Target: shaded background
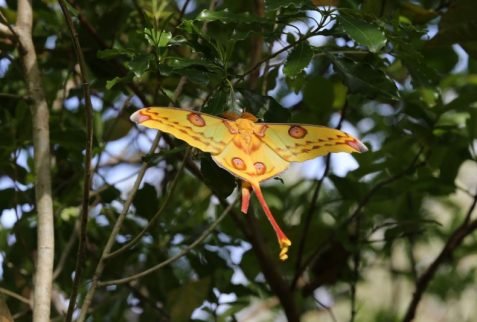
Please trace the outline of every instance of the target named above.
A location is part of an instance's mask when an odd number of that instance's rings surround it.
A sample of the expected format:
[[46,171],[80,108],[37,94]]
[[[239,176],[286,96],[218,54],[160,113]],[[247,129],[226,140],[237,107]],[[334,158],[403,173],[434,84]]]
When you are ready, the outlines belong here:
[[[87,315],[91,321],[299,321],[410,321],[416,303],[418,321],[474,321],[476,299],[476,214],[472,214],[477,198],[476,140],[477,134],[477,2],[470,0],[444,1],[293,1],[289,0],[205,1],[71,1],[69,11],[75,24],[86,63],[94,112],[93,173],[83,275],[74,317],[78,317],[87,293],[93,298]],[[134,127],[128,116],[138,108],[151,105],[195,108],[216,115],[228,110],[251,112],[268,122],[300,122],[339,127],[361,138],[371,151],[360,155],[335,155],[292,166],[285,174],[262,185],[266,200],[293,244],[287,262],[279,262],[275,235],[255,201],[248,216],[241,215],[237,204],[202,242],[188,249],[237,197],[235,179],[218,168],[206,154],[189,150],[183,142],[161,134],[158,147],[150,151],[158,132]],[[52,319],[63,320],[72,290],[84,174],[84,158],[86,130],[81,82],[70,35],[58,4],[52,1],[34,2],[34,40],[50,113],[56,245]],[[35,265],[37,216],[35,210],[31,112],[15,40],[0,33],[0,286],[28,299],[31,295]],[[104,282],[132,276],[183,252],[183,257],[142,277],[91,288],[91,280],[99,262],[105,265],[99,279]],[[31,307],[0,290],[15,321],[31,321]],[[120,255],[105,259],[102,253],[108,238],[115,240],[113,251],[125,245],[147,227],[134,246],[122,249]],[[15,22],[16,1],[5,1],[0,9],[9,23]],[[126,216],[118,235],[111,236],[112,227],[120,216]],[[137,189],[133,187],[142,168],[147,169]]]

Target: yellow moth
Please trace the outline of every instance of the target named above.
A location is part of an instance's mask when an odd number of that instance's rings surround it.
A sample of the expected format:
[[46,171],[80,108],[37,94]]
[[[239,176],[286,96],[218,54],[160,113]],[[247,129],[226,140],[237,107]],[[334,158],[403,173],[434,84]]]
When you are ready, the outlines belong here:
[[242,180],[242,212],[247,213],[252,189],[256,195],[267,217],[276,233],[280,249],[279,259],[284,260],[288,258],[287,253],[291,243],[278,225],[265,201],[260,188],[260,182],[275,176],[286,169],[291,162],[300,162],[322,156],[332,152],[367,152],[366,146],[357,139],[342,131],[321,126],[300,124],[266,123],[257,122],[257,118],[251,114],[245,112],[241,115],[229,114],[224,118],[185,109],[162,107],[151,107],[140,109],[131,115],[132,121],[143,126],[160,130],[171,134],[177,138],[200,150],[211,154],[214,161],[221,167]]

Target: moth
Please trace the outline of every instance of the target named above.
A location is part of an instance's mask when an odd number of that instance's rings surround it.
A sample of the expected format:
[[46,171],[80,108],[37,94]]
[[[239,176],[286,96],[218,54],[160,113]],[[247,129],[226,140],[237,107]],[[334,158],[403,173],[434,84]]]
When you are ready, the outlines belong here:
[[249,207],[251,192],[254,192],[277,236],[280,249],[279,258],[285,261],[288,257],[287,253],[291,242],[276,222],[263,196],[259,183],[273,177],[287,169],[291,162],[300,162],[335,152],[366,152],[367,148],[362,142],[343,131],[321,126],[301,124],[262,123],[252,114],[245,112],[240,115],[229,113],[223,118],[186,109],[163,107],[149,107],[138,110],[129,117],[134,123],[168,133],[200,150],[211,154],[213,160],[220,166],[241,180],[242,203],[241,211],[246,214]]

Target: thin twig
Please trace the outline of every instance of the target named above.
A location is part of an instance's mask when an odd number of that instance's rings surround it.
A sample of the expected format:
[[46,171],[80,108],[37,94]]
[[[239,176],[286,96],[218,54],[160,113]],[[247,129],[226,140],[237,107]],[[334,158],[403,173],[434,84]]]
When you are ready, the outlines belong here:
[[218,225],[226,216],[235,205],[237,200],[233,201],[235,202],[230,203],[220,216],[192,243],[184,248],[181,252],[154,266],[142,272],[132,275],[128,277],[109,281],[99,282],[97,286],[102,286],[123,284],[135,280],[152,273],[169,264],[175,261],[188,253],[197,246],[209,236]]
[[[272,291],[278,298],[288,321],[291,322],[299,321],[299,311],[291,289],[280,270],[280,265],[277,264],[277,259],[272,257],[267,247],[260,231],[253,213],[250,210],[245,216],[241,213],[234,212],[233,217],[238,226],[251,244],[264,276]],[[221,199],[221,203],[226,202]],[[243,222],[244,216],[246,223]]]
[[0,93],[0,97],[8,98],[13,99],[23,100],[29,102],[33,99],[32,98],[28,96],[22,95],[13,94],[7,93]]
[[293,43],[283,47],[265,58],[258,61],[257,63],[242,74],[238,76],[237,82],[243,79],[248,75],[255,72],[255,70],[259,68],[262,64],[270,60],[284,52],[285,52],[293,48],[299,44],[307,40],[312,37],[316,36],[320,34],[320,30],[325,26],[326,18],[322,18],[319,24],[313,29]]
[[[69,2],[78,12],[77,17],[81,25],[84,29],[90,35],[100,48],[98,48],[102,50],[111,48],[101,37],[100,35],[93,26],[87,19],[79,7],[74,0]],[[126,85],[140,100],[144,106],[150,106],[150,103],[142,91],[135,83],[131,81],[126,84]],[[106,63],[111,63],[112,67],[111,69],[115,71],[117,76],[122,77],[127,76],[128,72],[127,68],[120,62],[116,59],[113,59]]]
[[64,248],[62,248],[61,256],[56,265],[56,267],[53,273],[53,280],[57,280],[56,279],[61,273],[67,260],[71,258],[71,252],[73,248],[78,237],[79,226],[80,224],[78,219],[74,224],[74,228],[72,233],[67,243]]
[[354,322],[356,320],[357,312],[357,285],[359,277],[359,271],[361,259],[360,240],[360,236],[361,216],[357,216],[355,223],[355,229],[357,238],[353,247],[354,248],[353,257],[353,267],[350,291],[351,292],[350,297],[350,308],[351,312],[350,317],[350,322]]
[[84,170],[82,204],[80,218],[79,240],[75,268],[75,272],[67,314],[65,320],[67,322],[71,321],[76,304],[76,299],[85,263],[85,247],[87,235],[87,226],[89,211],[89,196],[91,184],[91,179],[92,175],[91,170],[92,149],[93,141],[93,112],[89,84],[87,78],[87,69],[78,35],[71,18],[69,11],[66,7],[65,0],[58,0],[72,39],[74,49],[80,69],[80,77],[82,82],[83,92],[85,103],[86,135],[86,141],[84,163]]
[[0,22],[1,20],[0,29],[1,33],[7,36],[12,37],[14,38],[17,43],[20,43],[19,37],[15,30],[8,21],[6,17],[4,16],[3,12],[0,11]]
[[[300,267],[302,267],[302,261],[304,249],[309,231],[312,216],[315,212],[317,206],[317,202],[324,180],[328,175],[331,165],[331,153],[326,157],[324,173],[318,181],[312,197],[311,202],[309,207],[304,221],[303,228],[300,241],[298,248],[296,259],[295,268],[295,274],[291,284],[291,289],[295,289],[301,273]],[[345,105],[343,109],[341,114],[340,119],[336,128],[340,129],[345,118],[347,105]]]
[[184,16],[188,6],[190,2],[190,0],[186,0],[183,5],[180,11],[178,19],[177,19],[178,21],[175,27],[179,27],[178,26],[182,20],[182,19]]
[[309,232],[312,215],[315,212],[317,204],[317,200],[322,187],[323,181],[327,176],[330,169],[331,161],[331,153],[330,155],[326,156],[325,167],[323,174],[317,182],[316,186],[313,192],[312,199],[310,204],[303,224],[302,225],[302,232],[300,235],[301,237],[298,248],[295,265],[295,274],[292,280],[291,287],[294,290],[301,275],[300,268],[302,265],[302,261],[305,243]]
[[26,298],[19,294],[9,290],[2,287],[0,287],[0,293],[13,298],[17,299],[17,300],[26,304],[32,307],[32,302],[30,299]]
[[[0,22],[0,35],[8,37],[12,37],[14,35],[8,25]],[[0,14],[1,16],[1,12]]]
[[150,220],[147,226],[129,242],[118,249],[113,251],[106,255],[105,259],[108,259],[114,257],[135,246],[137,243],[152,226],[155,222],[160,216],[166,208],[169,203],[171,197],[174,193],[175,188],[177,185],[178,179],[181,175],[185,166],[186,161],[189,157],[190,153],[190,149],[188,149],[184,156],[183,160],[176,174],[162,203],[160,208],[158,210]]
[[[129,210],[129,208],[139,188],[141,182],[149,165],[144,162],[139,171],[138,175],[127,199],[124,204],[123,208],[114,225],[106,243],[103,249],[102,254],[96,267],[91,283],[90,287],[85,297],[78,320],[78,322],[84,322],[90,306],[101,275],[104,269],[106,256],[110,252],[124,220]],[[158,145],[160,137],[161,137],[159,132],[155,138],[151,146],[149,153],[153,153]]]
[[322,303],[313,293],[313,298],[317,304],[323,308],[329,313],[330,317],[331,318],[333,322],[337,322],[337,320],[335,316],[331,307]]
[[450,236],[439,254],[423,274],[419,278],[416,283],[414,294],[402,322],[409,322],[413,320],[415,316],[417,308],[424,293],[438,269],[447,259],[451,257],[453,253],[461,244],[466,237],[474,232],[477,228],[477,219],[470,221],[471,216],[477,204],[477,195],[476,193],[468,210],[463,222]]
[[[115,241],[117,234],[118,234],[135,196],[146,171],[149,166],[148,163],[144,162],[139,171],[135,182],[134,183],[127,200],[124,204],[123,209],[116,221],[105,245],[95,270],[91,283],[90,288],[87,293],[80,311],[80,315],[77,321],[80,322],[84,322],[90,306],[91,306],[92,300],[105,266],[106,256],[110,253]],[[179,97],[186,82],[186,77],[182,76],[174,92],[174,101]],[[148,153],[151,154],[155,151],[161,138],[161,132],[158,132],[154,140]],[[194,174],[200,177],[200,171],[198,171],[195,164],[189,159],[187,161],[187,168]]]
[[[415,157],[410,164],[406,169],[390,177],[379,182],[370,189],[366,195],[362,198],[354,212],[340,225],[340,228],[348,226],[356,217],[360,215],[361,211],[368,203],[374,195],[377,192],[384,187],[400,179],[412,171],[425,164],[426,161],[418,162],[423,150],[422,147],[418,152]],[[305,270],[309,264],[313,262],[319,253],[320,249],[316,249],[318,250],[309,256],[303,263],[298,273],[301,275]],[[312,291],[315,287],[313,280],[303,287],[305,293]],[[334,231],[330,237],[328,242],[332,242],[336,236],[336,231]]]

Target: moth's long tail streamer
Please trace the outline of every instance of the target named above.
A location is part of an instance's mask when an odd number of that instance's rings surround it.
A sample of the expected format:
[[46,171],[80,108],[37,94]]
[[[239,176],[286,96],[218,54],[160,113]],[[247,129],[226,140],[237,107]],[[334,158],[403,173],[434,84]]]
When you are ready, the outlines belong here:
[[263,209],[277,236],[279,245],[281,250],[279,256],[280,260],[285,261],[288,257],[287,253],[290,246],[291,246],[291,242],[288,238],[283,232],[274,218],[262,194],[259,184],[251,184],[254,191]]

